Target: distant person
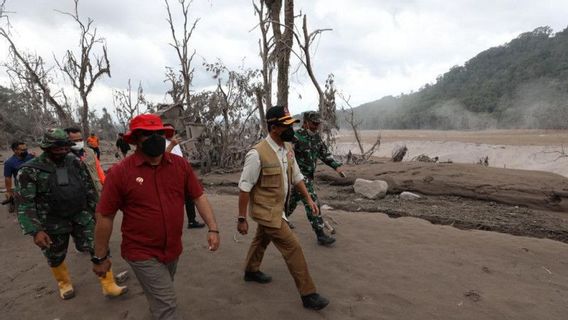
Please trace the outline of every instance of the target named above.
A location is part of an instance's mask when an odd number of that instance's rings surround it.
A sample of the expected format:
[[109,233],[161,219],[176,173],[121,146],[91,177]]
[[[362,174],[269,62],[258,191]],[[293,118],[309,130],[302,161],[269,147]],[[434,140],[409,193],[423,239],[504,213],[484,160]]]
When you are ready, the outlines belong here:
[[[191,197],[187,197],[185,202],[185,206],[187,218],[187,229],[196,228],[201,228],[205,227],[205,224],[197,221],[196,216],[195,205]],[[183,154],[180,145],[179,147],[178,137],[175,135],[170,138],[166,138],[166,152],[179,156],[183,158]],[[174,133],[177,133],[174,126],[168,123],[163,126],[174,129]]]
[[105,179],[105,174],[103,168],[101,167],[99,159],[96,156],[93,150],[87,149],[84,148],[84,143],[81,130],[75,127],[65,128],[65,131],[68,135],[70,141],[74,143],[74,145],[70,147],[72,153],[76,155],[80,160],[84,162],[88,170],[89,175],[92,180],[95,187],[98,195],[100,195]]
[[96,136],[94,132],[91,132],[88,138],[87,139],[87,144],[96,154],[98,160],[100,160],[100,147],[99,149],[100,143],[99,138]]
[[123,137],[124,135],[123,133],[119,133],[118,136],[116,143],[117,153],[120,152],[122,155],[123,160],[126,156],[129,150],[131,149],[129,144],[125,142]]
[[[334,159],[328,147],[324,142],[319,132],[321,121],[320,113],[313,111],[304,112],[303,121],[303,127],[295,132],[294,152],[301,171],[304,176],[304,181],[307,189],[311,197],[318,206],[319,211],[321,211],[321,206],[315,191],[315,173],[318,160],[322,161],[336,171],[339,175],[343,176],[344,174],[341,168],[342,163]],[[332,245],[336,240],[332,237],[325,234],[324,229],[324,221],[320,214],[314,216],[311,206],[297,189],[294,187],[290,200],[286,215],[289,218],[296,208],[298,201],[303,201],[306,214],[316,235],[317,241],[319,245],[328,246]]]
[[[70,154],[70,148],[73,144],[69,139],[67,133],[61,129],[50,129],[44,135],[40,145],[43,151],[41,155],[23,164],[17,175],[18,187],[15,194],[18,211],[18,219],[24,234],[32,236],[34,242],[42,251],[58,284],[60,298],[65,300],[74,297],[75,293],[65,261],[70,236],[74,239],[75,247],[78,251],[93,254],[94,212],[97,198],[96,191],[85,166],[75,155]],[[116,285],[112,272],[109,268],[107,272],[99,274],[99,278],[104,296],[119,296],[126,292],[127,288]]]
[[124,136],[125,142],[136,145],[134,153],[111,168],[107,175],[101,198],[96,209],[95,251],[93,270],[97,275],[104,275],[112,265],[109,255],[109,241],[112,233],[114,218],[119,209],[122,213],[122,233],[121,254],[133,270],[146,296],[152,317],[156,319],[179,319],[174,282],[178,259],[182,252],[182,241],[185,198],[192,197],[201,216],[208,226],[207,239],[210,252],[219,248],[219,232],[212,209],[202,187],[187,160],[165,152],[166,138],[174,135],[173,128],[164,127],[160,118],[151,114],[142,114],[132,119],[129,125],[129,130]]
[[287,109],[282,106],[274,106],[267,110],[266,118],[269,135],[255,146],[247,153],[244,166],[239,183],[239,192],[237,231],[242,234],[248,234],[247,211],[258,225],[247,255],[245,265],[244,280],[262,283],[268,283],[272,281],[271,277],[259,270],[267,247],[272,242],[281,253],[294,280],[304,307],[317,310],[324,308],[329,304],[329,300],[318,294],[314,283],[310,275],[306,261],[299,240],[285,222],[285,210],[288,190],[291,185],[295,186],[311,206],[314,214],[318,214],[318,208],[311,198],[305,186],[302,174],[294,157],[293,148],[289,142],[294,138],[293,124],[299,121],[291,117]]
[[15,212],[14,192],[14,188],[17,183],[16,176],[19,169],[22,164],[32,159],[34,155],[28,152],[27,146],[24,142],[16,141],[11,144],[11,150],[13,151],[13,155],[4,162],[4,174],[6,193],[6,199],[9,204],[9,212],[11,213]]

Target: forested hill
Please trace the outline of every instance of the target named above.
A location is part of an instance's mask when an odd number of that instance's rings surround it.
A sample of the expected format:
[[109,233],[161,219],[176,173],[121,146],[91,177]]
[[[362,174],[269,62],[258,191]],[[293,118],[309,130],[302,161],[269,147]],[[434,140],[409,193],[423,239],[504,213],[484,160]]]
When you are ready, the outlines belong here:
[[[435,84],[425,86],[418,92],[397,97],[386,97],[354,108],[356,117],[362,121],[361,129],[474,129],[497,128],[568,128],[568,28],[555,34],[550,27],[539,27],[533,31],[522,34],[507,44],[484,51],[461,66],[456,66],[437,78]],[[339,116],[341,128],[349,128],[343,116]]]

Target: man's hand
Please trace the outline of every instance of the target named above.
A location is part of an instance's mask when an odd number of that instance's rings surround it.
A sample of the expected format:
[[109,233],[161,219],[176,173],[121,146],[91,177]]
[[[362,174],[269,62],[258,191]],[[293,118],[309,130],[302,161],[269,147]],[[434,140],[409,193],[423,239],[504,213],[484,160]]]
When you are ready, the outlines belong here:
[[238,222],[237,227],[238,232],[242,235],[246,235],[248,232],[248,223],[246,220],[242,222]]
[[310,206],[312,210],[314,215],[318,215],[320,214],[318,206],[311,198],[308,201],[308,203]]
[[345,178],[346,176],[346,174],[344,172],[341,168],[342,167],[339,167],[334,170],[342,177]]
[[109,256],[108,258],[104,260],[101,264],[93,264],[93,272],[99,277],[104,277],[110,269],[112,264]]
[[179,141],[180,139],[178,135],[174,135],[170,140],[171,145],[174,146],[179,144]]
[[220,242],[220,238],[218,233],[214,232],[208,232],[207,241],[208,239],[209,249],[211,251],[215,251],[219,248]]
[[7,191],[6,192],[6,199],[9,199],[14,197],[14,193],[13,190],[9,190]]
[[44,249],[51,247],[52,241],[47,233],[43,231],[39,231],[34,237],[34,242],[39,248]]

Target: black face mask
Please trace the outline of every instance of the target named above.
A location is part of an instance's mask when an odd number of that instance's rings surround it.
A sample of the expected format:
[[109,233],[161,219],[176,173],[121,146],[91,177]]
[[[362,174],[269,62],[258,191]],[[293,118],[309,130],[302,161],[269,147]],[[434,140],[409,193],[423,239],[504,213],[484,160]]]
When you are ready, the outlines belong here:
[[56,153],[50,152],[48,152],[48,156],[50,160],[51,160],[55,163],[59,163],[62,162],[68,153],[68,152],[63,153],[63,152]]
[[294,140],[294,131],[292,126],[290,126],[284,131],[280,134],[280,137],[283,141],[290,142]]
[[28,152],[27,151],[23,151],[25,152],[20,153],[19,158],[24,159],[28,156]]
[[142,142],[141,147],[143,153],[150,157],[156,157],[162,155],[165,151],[166,140],[163,136],[156,134],[151,134],[146,140]]

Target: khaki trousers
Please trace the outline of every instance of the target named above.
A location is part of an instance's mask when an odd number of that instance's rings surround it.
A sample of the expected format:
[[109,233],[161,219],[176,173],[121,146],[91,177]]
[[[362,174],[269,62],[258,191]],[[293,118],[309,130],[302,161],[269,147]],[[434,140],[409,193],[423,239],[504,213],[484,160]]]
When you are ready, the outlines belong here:
[[148,302],[152,318],[156,320],[177,320],[181,318],[177,311],[176,295],[173,282],[177,267],[177,260],[167,264],[162,263],[153,258],[148,260],[138,261],[132,261],[126,260],[133,270],[143,290]]
[[280,228],[271,228],[259,224],[254,238],[252,241],[247,255],[245,271],[252,272],[258,272],[267,246],[272,242],[281,253],[294,280],[297,288],[301,296],[316,293],[316,288],[310,275],[306,261],[300,244],[296,236],[290,229],[287,223],[283,222]]

